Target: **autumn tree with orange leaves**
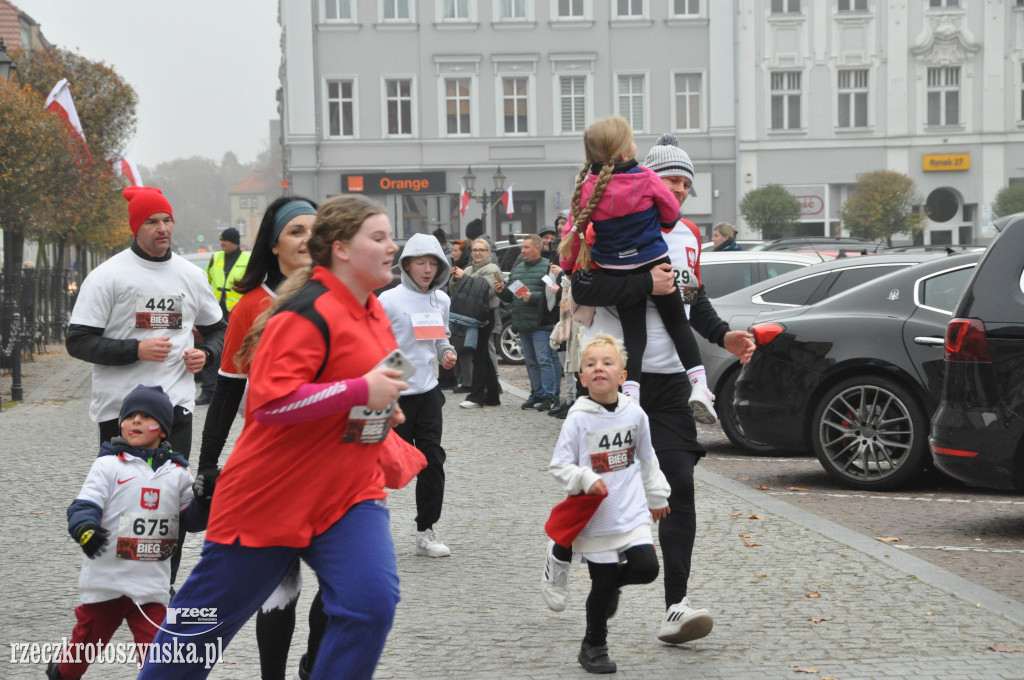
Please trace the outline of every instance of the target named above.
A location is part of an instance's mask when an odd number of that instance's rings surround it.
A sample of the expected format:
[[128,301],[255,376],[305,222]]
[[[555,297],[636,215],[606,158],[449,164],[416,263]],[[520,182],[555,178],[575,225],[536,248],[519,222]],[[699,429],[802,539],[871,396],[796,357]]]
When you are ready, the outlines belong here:
[[[15,232],[15,238],[33,238],[42,243],[71,244],[97,252],[108,252],[124,245],[130,237],[120,193],[125,184],[114,176],[106,159],[123,149],[135,131],[137,98],[133,88],[111,67],[58,47],[11,54],[18,66],[19,80],[15,85],[3,84],[8,91],[0,101],[0,136],[6,143],[0,150],[0,191],[19,194],[14,215],[0,192],[0,223],[7,233]],[[61,79],[67,77],[93,162],[85,162],[66,123],[58,115],[43,111],[46,94]],[[20,129],[7,129],[8,105],[19,108]],[[5,172],[16,179],[14,185],[7,190]],[[21,135],[15,144],[7,145],[5,140],[14,140]],[[65,248],[56,249],[60,258]],[[15,256],[20,260],[20,246]]]

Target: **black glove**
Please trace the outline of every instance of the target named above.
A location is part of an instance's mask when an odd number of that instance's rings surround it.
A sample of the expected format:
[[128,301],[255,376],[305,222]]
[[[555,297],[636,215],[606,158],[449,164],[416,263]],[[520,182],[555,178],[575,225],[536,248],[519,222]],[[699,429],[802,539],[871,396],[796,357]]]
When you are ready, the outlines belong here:
[[440,228],[435,229],[432,233],[440,244],[443,246],[447,243],[445,233],[443,229],[439,227]]
[[93,559],[104,552],[107,546],[108,542],[109,531],[96,524],[87,524],[82,526],[77,530],[75,538],[88,558]]
[[220,468],[213,468],[200,471],[193,485],[193,493],[198,502],[208,508],[213,496],[217,479],[220,473]]

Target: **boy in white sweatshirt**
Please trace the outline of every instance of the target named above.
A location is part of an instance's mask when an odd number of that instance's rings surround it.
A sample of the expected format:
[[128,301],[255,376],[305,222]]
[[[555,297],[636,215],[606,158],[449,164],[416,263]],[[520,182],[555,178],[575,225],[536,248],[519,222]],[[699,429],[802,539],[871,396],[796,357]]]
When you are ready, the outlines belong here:
[[451,267],[437,239],[427,234],[415,234],[407,243],[400,258],[402,270],[402,284],[381,294],[379,299],[388,315],[399,346],[416,368],[416,373],[408,380],[409,388],[401,393],[399,405],[405,416],[405,422],[394,428],[401,437],[418,448],[426,456],[427,466],[417,476],[416,491],[417,517],[416,554],[432,557],[450,557],[451,551],[435,534],[433,527],[440,517],[444,493],[445,477],[443,466],[447,456],[441,445],[442,431],[442,408],[446,400],[437,381],[438,365],[451,369],[456,363],[456,352],[448,340],[450,299],[444,290],[450,276]]
[[625,379],[625,351],[620,341],[607,334],[596,334],[582,349],[580,379],[590,396],[578,399],[568,413],[548,469],[567,493],[606,496],[572,543],[572,551],[583,555],[588,564],[592,586],[586,603],[587,627],[577,661],[590,673],[614,673],[617,665],[609,658],[607,646],[607,622],[617,609],[620,588],[625,585],[650,583],[656,579],[659,569],[650,526],[669,513],[668,500],[671,489],[660,468],[651,443],[648,419],[641,407],[617,391]]
[[137,646],[139,663],[145,658],[147,645],[152,642],[170,599],[171,556],[179,536],[179,523],[192,532],[205,530],[210,502],[195,499],[185,457],[171,449],[166,437],[172,426],[175,408],[160,386],[137,386],[123,400],[118,420],[122,436],[103,443],[78,496],[67,509],[69,532],[85,553],[79,584],[83,604],[75,608],[77,622],[68,646],[63,649],[59,659],[51,662],[45,672],[50,680],[74,680],[84,675],[94,654],[104,646],[123,621],[127,621]]

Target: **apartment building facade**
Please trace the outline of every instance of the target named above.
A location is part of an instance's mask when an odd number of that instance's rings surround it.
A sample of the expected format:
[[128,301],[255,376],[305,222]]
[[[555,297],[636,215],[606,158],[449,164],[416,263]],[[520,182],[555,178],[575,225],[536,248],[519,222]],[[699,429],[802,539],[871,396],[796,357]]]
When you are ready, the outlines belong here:
[[840,225],[840,210],[862,172],[877,170],[895,170],[912,178],[927,218],[919,242],[930,244],[984,243],[992,239],[991,204],[1000,188],[1024,180],[1024,55],[1024,3],[1020,0],[738,0],[737,47],[739,106],[737,117],[739,194],[769,183],[783,184],[802,201],[801,234],[847,235]]
[[[624,115],[632,124],[641,158],[662,132],[672,132],[696,164],[696,194],[686,204],[685,214],[709,231],[714,221],[734,219],[737,200],[736,157],[735,4],[688,0],[281,0],[282,56],[280,101],[284,171],[292,192],[320,199],[343,192],[360,191],[388,206],[398,239],[441,227],[451,236],[462,236],[465,223],[485,212],[487,231],[500,241],[509,233],[534,233],[567,207],[583,160],[582,131],[589,122],[611,115]],[[464,215],[460,214],[460,186],[470,169],[475,178],[474,195]],[[512,191],[513,215],[508,217],[492,184],[496,175]]]

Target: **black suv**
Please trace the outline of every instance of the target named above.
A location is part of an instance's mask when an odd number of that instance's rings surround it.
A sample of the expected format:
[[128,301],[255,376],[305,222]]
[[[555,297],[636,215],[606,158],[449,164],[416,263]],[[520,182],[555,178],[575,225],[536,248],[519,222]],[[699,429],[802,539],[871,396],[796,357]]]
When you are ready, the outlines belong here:
[[931,421],[930,447],[935,465],[945,473],[972,486],[1024,491],[1024,212],[995,222],[999,232],[979,263],[948,324],[945,341],[945,372],[941,402]]

